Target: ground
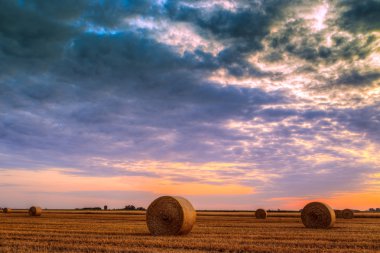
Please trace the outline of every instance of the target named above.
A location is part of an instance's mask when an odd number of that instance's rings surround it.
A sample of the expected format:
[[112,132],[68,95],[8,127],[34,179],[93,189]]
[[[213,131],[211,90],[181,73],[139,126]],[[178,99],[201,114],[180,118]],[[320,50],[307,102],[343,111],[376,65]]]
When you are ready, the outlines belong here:
[[338,219],[333,229],[326,230],[314,229],[308,229],[303,226],[297,213],[282,214],[280,218],[276,213],[264,220],[255,219],[252,212],[198,212],[197,221],[191,233],[185,236],[154,237],[149,234],[146,225],[144,212],[116,212],[112,211],[102,212],[50,211],[45,211],[41,217],[29,217],[26,212],[19,211],[11,214],[0,214],[0,253],[49,252],[342,252],[380,252],[380,218],[375,218],[370,214],[358,215],[352,220]]

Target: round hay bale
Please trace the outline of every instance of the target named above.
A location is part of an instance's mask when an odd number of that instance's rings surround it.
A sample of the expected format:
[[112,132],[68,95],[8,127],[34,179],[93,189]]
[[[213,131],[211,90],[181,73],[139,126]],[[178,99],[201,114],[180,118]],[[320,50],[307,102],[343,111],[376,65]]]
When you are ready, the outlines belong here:
[[267,217],[267,212],[263,209],[257,209],[255,213],[256,220],[257,219],[266,219]]
[[3,213],[11,213],[14,211],[12,209],[8,208],[4,208],[3,211]]
[[335,213],[332,208],[328,205],[324,203],[318,202],[311,202],[306,205],[303,209],[301,213],[301,215],[302,223],[308,228],[321,228],[325,229],[333,227],[335,223]]
[[29,212],[28,212],[30,216],[41,216],[42,212],[42,208],[34,206],[32,206],[29,210]]
[[184,198],[175,196],[162,196],[153,201],[149,206],[146,213],[146,219],[147,225],[149,230],[152,235],[182,235],[187,234],[191,231],[196,219],[196,213],[193,207],[189,201]]
[[334,210],[336,218],[343,218],[342,214],[342,210]]
[[352,210],[348,209],[344,209],[342,212],[342,217],[345,219],[352,219],[354,216],[354,212]]

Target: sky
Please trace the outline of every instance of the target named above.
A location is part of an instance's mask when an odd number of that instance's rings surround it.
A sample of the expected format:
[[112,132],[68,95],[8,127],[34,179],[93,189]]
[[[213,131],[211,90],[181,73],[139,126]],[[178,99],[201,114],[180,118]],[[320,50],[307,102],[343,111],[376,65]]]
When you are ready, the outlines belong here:
[[120,208],[130,204],[146,207],[157,197],[163,195],[176,195],[188,198],[196,209],[301,209],[308,201],[319,200],[327,202],[334,208],[366,209],[380,205],[380,0],[330,0],[211,0],[207,1],[173,0],[78,0],[56,1],[32,0],[0,0],[0,206],[18,208],[40,205],[45,208],[76,208],[107,205],[111,208]]

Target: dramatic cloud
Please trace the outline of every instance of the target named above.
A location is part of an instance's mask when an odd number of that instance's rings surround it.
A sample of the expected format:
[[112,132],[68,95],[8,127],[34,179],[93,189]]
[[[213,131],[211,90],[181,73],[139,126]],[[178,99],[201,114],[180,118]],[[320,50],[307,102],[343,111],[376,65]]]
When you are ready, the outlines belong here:
[[[233,1],[99,1],[89,0],[57,2],[33,0],[18,1],[0,0],[0,154],[0,186],[6,193],[0,199],[5,205],[26,206],[22,199],[32,199],[48,207],[76,207],[80,205],[103,205],[108,198],[110,205],[123,205],[135,200],[138,205],[147,205],[154,196],[161,194],[183,194],[192,199],[197,208],[254,208],[258,206],[298,208],[309,199],[333,199],[339,206],[349,195],[356,196],[358,208],[369,208],[358,199],[367,198],[369,205],[377,199],[369,193],[380,193],[380,161],[377,155],[380,151],[380,43],[377,17],[379,2],[375,1]],[[11,203],[7,196],[14,196]]]
[[347,1],[343,1],[339,2],[339,6],[343,8],[344,10],[342,17],[339,19],[338,23],[344,28],[348,30],[363,32],[372,31],[378,31],[380,28],[380,23],[378,19],[380,12],[380,2],[377,0],[359,1],[349,0]]

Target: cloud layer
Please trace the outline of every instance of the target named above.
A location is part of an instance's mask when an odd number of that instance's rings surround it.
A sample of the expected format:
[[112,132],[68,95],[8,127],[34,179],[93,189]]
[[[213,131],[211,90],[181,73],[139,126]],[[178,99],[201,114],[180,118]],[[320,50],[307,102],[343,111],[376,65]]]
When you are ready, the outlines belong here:
[[[380,151],[380,46],[378,21],[379,1],[333,1],[220,1],[99,1],[81,0],[71,4],[31,0],[20,1],[0,0],[0,23],[0,171],[13,176],[0,178],[0,186],[18,196],[21,206],[23,193],[34,180],[26,182],[24,188],[18,188],[17,171],[27,173],[57,171],[52,178],[80,177],[84,180],[105,180],[103,185],[69,191],[52,187],[51,191],[68,198],[73,194],[87,196],[92,193],[107,196],[109,180],[119,179],[127,185],[114,190],[118,193],[126,191],[126,199],[137,191],[147,203],[154,194],[172,194],[172,187],[183,185],[183,194],[193,197],[199,208],[235,208],[255,208],[260,202],[261,206],[298,208],[298,200],[309,199],[334,198],[340,194],[366,194],[379,191]],[[135,189],[127,186],[133,180],[148,181],[157,188],[139,186]],[[214,197],[230,195],[236,196],[221,204],[206,201]],[[57,207],[58,203],[46,196],[47,205]],[[189,190],[193,185],[203,189],[204,193]],[[8,203],[3,196],[0,201]]]

